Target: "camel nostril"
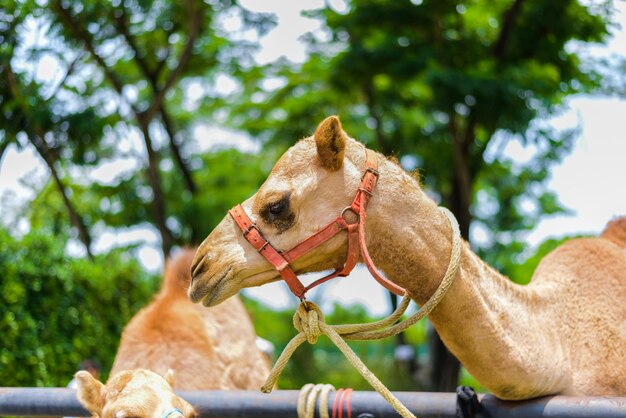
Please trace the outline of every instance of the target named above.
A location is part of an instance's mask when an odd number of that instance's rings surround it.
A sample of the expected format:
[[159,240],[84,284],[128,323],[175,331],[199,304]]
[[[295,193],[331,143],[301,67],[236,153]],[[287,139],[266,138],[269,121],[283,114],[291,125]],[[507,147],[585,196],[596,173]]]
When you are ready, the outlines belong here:
[[202,273],[206,270],[205,261],[205,257],[200,257],[195,260],[194,261],[191,267],[191,281],[193,281],[195,277],[196,277]]

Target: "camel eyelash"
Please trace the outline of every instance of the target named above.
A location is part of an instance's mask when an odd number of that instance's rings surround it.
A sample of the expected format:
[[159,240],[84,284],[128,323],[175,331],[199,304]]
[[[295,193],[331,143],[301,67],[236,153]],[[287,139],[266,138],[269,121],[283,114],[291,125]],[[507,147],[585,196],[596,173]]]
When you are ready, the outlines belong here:
[[287,193],[279,200],[267,204],[263,209],[261,214],[266,221],[270,222],[279,217],[289,214],[290,208],[290,197],[291,193]]
[[265,205],[260,214],[263,219],[269,224],[276,228],[278,234],[284,232],[295,224],[295,215],[291,209],[290,197],[292,193],[286,193],[280,200],[274,201]]

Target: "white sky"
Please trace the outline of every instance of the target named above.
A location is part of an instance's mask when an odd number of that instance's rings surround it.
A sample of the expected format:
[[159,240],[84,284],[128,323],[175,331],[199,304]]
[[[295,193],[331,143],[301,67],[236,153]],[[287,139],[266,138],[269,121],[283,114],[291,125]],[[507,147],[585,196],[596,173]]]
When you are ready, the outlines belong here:
[[[571,234],[598,234],[611,217],[626,214],[626,100],[606,97],[576,96],[568,100],[570,110],[551,123],[560,128],[581,124],[582,132],[575,144],[574,149],[552,172],[549,187],[556,192],[561,203],[572,211],[567,214],[543,219],[535,230],[528,234],[528,242],[534,246],[547,238]],[[305,57],[304,48],[297,38],[302,34],[319,28],[319,22],[300,16],[300,10],[320,7],[324,2],[317,0],[293,2],[281,0],[246,0],[241,3],[252,10],[277,13],[278,26],[262,40],[262,49],[257,58],[263,64],[284,55],[295,61],[302,61]],[[19,150],[12,146],[6,152],[0,167],[0,223],[9,224],[14,222],[16,205],[32,197],[32,191],[23,185],[48,176],[45,166],[30,148]],[[317,292],[324,292],[326,304],[338,299],[344,303],[358,303],[366,306],[375,315],[386,313],[388,309],[387,297],[378,284],[362,269],[347,278],[334,280],[314,291],[311,296],[315,298]],[[139,253],[140,260],[150,270],[159,270],[162,264],[156,232],[141,227],[122,232],[107,232],[96,242],[95,249],[104,250],[115,244],[142,241],[152,244],[142,248]],[[285,307],[296,302],[281,282],[246,291],[250,295],[276,307]],[[626,31],[618,28],[608,46],[593,48],[594,56],[603,57],[614,55],[626,56]],[[40,77],[55,76],[54,63],[43,61],[37,71]],[[618,12],[617,21],[626,28],[626,4],[619,1],[616,5]],[[528,151],[512,145],[507,150],[510,156],[523,159]],[[105,179],[119,167],[106,167],[100,169],[97,177]],[[341,8],[342,1],[336,1],[336,7]],[[126,160],[125,165],[134,164]]]

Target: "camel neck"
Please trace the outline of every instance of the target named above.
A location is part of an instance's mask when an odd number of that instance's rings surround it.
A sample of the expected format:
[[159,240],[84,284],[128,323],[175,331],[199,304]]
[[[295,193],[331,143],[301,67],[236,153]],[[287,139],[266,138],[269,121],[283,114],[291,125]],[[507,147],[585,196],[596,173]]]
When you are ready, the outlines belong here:
[[[546,295],[552,292],[537,292],[539,286],[518,286],[486,264],[463,241],[460,263],[454,282],[445,296],[429,317],[446,345],[475,377],[492,390],[499,387],[501,379],[497,369],[504,367],[523,369],[528,364],[542,365],[556,353],[562,353],[558,336],[549,332],[540,334],[530,332],[551,327],[542,320],[550,316],[536,314],[549,308],[552,301]],[[367,232],[369,249],[376,265],[393,281],[407,290],[412,298],[421,306],[427,301],[439,285],[450,260],[452,228],[446,216],[440,211],[435,203],[422,192],[416,181],[391,162],[385,161],[379,182],[378,197],[372,201]],[[546,387],[562,385],[562,375],[556,372],[552,379],[545,382]],[[519,351],[520,346],[532,348],[527,352]]]

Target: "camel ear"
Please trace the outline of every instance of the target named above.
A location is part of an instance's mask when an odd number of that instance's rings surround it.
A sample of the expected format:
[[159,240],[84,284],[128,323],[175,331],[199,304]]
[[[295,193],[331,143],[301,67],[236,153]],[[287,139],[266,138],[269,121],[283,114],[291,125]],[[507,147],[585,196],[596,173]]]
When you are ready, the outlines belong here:
[[174,385],[174,372],[172,369],[168,369],[164,376],[163,376],[166,381],[171,388],[173,389]]
[[83,370],[76,373],[75,377],[77,384],[77,397],[81,404],[90,412],[94,414],[100,414],[104,405],[104,385],[96,379],[88,372]]
[[322,121],[317,128],[314,134],[317,150],[322,166],[332,171],[338,170],[342,165],[344,157],[346,144],[346,136],[342,129],[341,122],[337,116],[330,116]]

